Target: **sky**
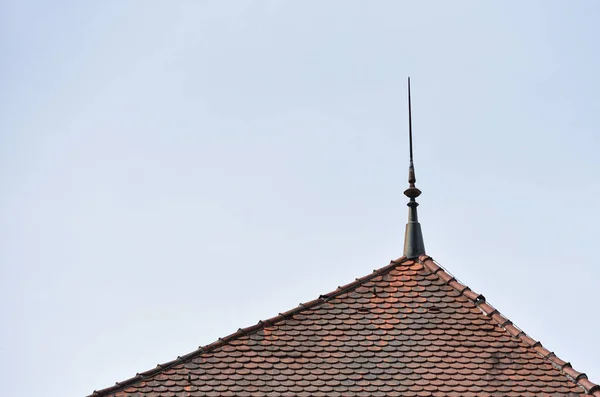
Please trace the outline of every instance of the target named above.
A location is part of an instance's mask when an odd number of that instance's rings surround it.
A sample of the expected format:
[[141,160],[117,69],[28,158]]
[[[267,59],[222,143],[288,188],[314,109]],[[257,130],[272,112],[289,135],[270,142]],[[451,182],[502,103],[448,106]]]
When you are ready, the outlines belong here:
[[600,3],[594,1],[460,2],[342,1],[65,1],[2,0],[0,6],[0,381],[4,394],[16,397],[84,396],[156,366],[350,282],[402,255],[408,166],[406,78],[411,75],[416,177],[421,194],[419,211],[427,253],[535,339],[600,384],[599,304],[600,166],[600,54]]

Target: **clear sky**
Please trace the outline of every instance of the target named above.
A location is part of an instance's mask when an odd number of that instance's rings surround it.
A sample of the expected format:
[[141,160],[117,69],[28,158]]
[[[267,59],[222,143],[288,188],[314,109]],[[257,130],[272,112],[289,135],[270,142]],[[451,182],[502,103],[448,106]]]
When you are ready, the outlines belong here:
[[0,4],[0,321],[0,382],[4,396],[82,396],[125,379],[326,292],[385,265],[402,254],[406,206],[407,149],[406,76],[412,78],[417,185],[421,190],[419,213],[428,253],[533,337],[600,384],[600,332],[598,282],[600,278],[600,119],[600,1],[411,2],[389,1],[63,1],[3,0]]

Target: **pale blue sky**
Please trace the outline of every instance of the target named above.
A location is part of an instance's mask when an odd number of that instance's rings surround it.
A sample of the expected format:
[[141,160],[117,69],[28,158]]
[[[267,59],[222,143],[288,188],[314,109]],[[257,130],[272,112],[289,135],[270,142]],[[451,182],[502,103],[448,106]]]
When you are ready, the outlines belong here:
[[419,209],[428,253],[537,340],[600,384],[599,302],[600,168],[600,77],[600,3],[593,1],[463,2],[335,1],[40,1],[6,0],[0,2],[0,237],[0,381],[4,394],[14,397],[86,395],[297,305],[379,268],[401,255],[406,218],[407,154],[406,76],[412,77],[417,186],[423,191]]

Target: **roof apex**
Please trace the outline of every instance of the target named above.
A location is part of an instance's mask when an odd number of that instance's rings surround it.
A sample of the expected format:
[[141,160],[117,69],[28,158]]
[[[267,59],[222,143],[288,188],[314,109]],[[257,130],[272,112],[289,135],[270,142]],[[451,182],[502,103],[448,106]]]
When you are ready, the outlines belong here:
[[[600,397],[600,387],[588,380],[586,375],[573,369],[571,364],[559,359],[556,355],[545,348],[537,341],[530,337],[488,303],[483,295],[476,293],[459,281],[436,262],[430,256],[424,255],[415,260],[402,257],[391,261],[390,264],[350,283],[340,287],[335,290],[316,299],[302,304],[295,308],[247,328],[243,328],[232,334],[200,348],[195,351],[164,364],[159,364],[156,368],[138,374],[134,377],[108,388],[94,392],[91,396],[102,396],[113,395],[126,396],[131,395],[126,390],[138,390],[140,384],[144,387],[155,387],[147,384],[158,386],[162,382],[177,383],[172,380],[165,380],[161,377],[175,376],[183,383],[182,371],[188,371],[188,382],[192,382],[192,376],[187,364],[196,363],[191,368],[198,368],[198,362],[202,362],[208,365],[219,357],[227,357],[228,352],[238,351],[237,356],[245,351],[252,351],[254,345],[258,350],[259,354],[264,354],[269,363],[280,363],[277,365],[287,365],[285,359],[273,354],[260,342],[271,336],[274,338],[271,343],[284,340],[286,335],[284,328],[302,324],[302,321],[309,321],[309,324],[327,324],[326,317],[319,320],[307,320],[312,316],[317,316],[320,312],[331,313],[326,316],[335,316],[340,307],[346,307],[344,314],[345,318],[369,318],[376,319],[382,316],[392,323],[388,323],[377,320],[374,324],[381,324],[383,333],[374,333],[378,326],[368,331],[372,337],[363,340],[370,341],[369,346],[378,346],[371,343],[376,339],[397,327],[406,331],[392,335],[399,335],[398,339],[389,339],[401,344],[389,346],[401,346],[402,340],[406,340],[406,335],[427,335],[428,329],[432,329],[420,320],[430,319],[434,326],[437,311],[430,310],[432,302],[441,302],[438,300],[448,298],[452,305],[439,303],[437,309],[447,308],[446,312],[440,320],[463,313],[471,313],[464,319],[473,318],[468,321],[475,321],[473,316],[485,318],[484,323],[479,320],[468,326],[459,324],[460,328],[438,328],[443,323],[438,322],[435,335],[443,335],[438,332],[453,332],[454,336],[437,340],[438,346],[444,346],[445,341],[457,340],[462,328],[476,327],[476,324],[488,324],[486,330],[477,331],[487,335],[483,340],[474,342],[492,346],[499,343],[503,346],[498,352],[503,351],[511,346],[517,346],[515,353],[520,356],[518,361],[524,358],[523,354],[527,354],[528,360],[527,369],[523,368],[528,374],[541,373],[550,376],[553,381],[549,384],[560,385],[561,391],[571,390],[581,390],[575,394],[580,395],[586,394]],[[323,346],[331,343],[344,334],[341,329],[336,334],[321,340],[316,346]],[[373,311],[362,312],[361,309],[355,312],[345,303],[347,299],[362,307],[371,307]],[[393,306],[398,304],[398,299],[407,302],[400,312]],[[303,342],[296,341],[293,345],[285,345],[286,349],[303,346]],[[451,347],[452,354],[456,354],[467,346],[458,345],[459,350]],[[462,305],[462,312],[449,310],[457,304]],[[488,338],[494,336],[500,339],[490,345]],[[261,330],[265,330],[265,335],[260,334],[259,339],[253,339]],[[367,345],[367,350],[360,351],[370,352],[371,357],[379,348],[370,351]],[[410,350],[414,348],[419,339],[415,339],[411,344]],[[548,386],[553,392],[562,393],[553,386]],[[496,358],[500,364],[503,359],[502,353]],[[312,335],[317,335],[309,328],[303,328]],[[153,391],[148,394],[142,393],[137,395],[141,396],[145,395],[154,396]],[[419,296],[419,291],[426,292],[429,287],[430,292]],[[424,300],[427,295],[435,299],[430,301]],[[422,324],[415,328],[411,328],[410,324]],[[407,349],[403,356],[412,356]],[[266,329],[272,326],[276,329],[271,329],[267,335]],[[240,346],[247,346],[240,351],[236,350]],[[202,356],[207,354],[207,358],[197,361]],[[476,367],[475,371],[481,371],[483,367]],[[435,351],[424,350],[428,355]],[[278,329],[280,333],[279,337],[274,334]],[[298,357],[303,357],[301,352],[306,350],[301,349]],[[352,333],[348,335],[362,335],[360,330],[358,334]],[[250,346],[243,345],[251,342],[255,344]],[[414,298],[409,298],[410,294],[416,294]],[[474,370],[468,366],[463,370]],[[362,323],[362,330],[368,330]],[[486,350],[482,350],[483,354],[488,354]],[[471,306],[464,306],[467,302]],[[384,306],[391,308],[384,310]],[[252,357],[256,357],[256,350]],[[392,312],[399,313],[394,316]],[[355,319],[353,324],[358,324]],[[506,359],[511,358],[510,354]],[[340,339],[337,343],[342,343]],[[330,312],[326,310],[335,310]],[[416,354],[422,353],[412,352]],[[205,361],[209,359],[213,361]]]

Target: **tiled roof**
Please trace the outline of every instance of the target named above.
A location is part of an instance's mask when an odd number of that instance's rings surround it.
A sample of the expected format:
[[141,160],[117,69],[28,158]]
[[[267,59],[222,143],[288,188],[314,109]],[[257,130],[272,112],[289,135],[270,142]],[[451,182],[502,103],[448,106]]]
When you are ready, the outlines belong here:
[[244,329],[186,355],[103,390],[95,391],[91,396],[172,397],[194,396],[211,397],[310,397],[479,396],[600,396],[600,388],[515,326],[486,302],[485,298],[466,287],[427,256],[422,256],[416,261],[401,258],[367,276],[287,312]]

